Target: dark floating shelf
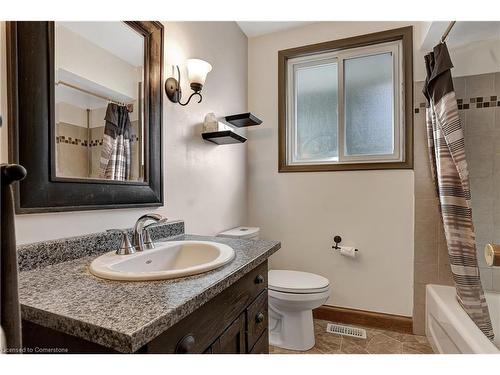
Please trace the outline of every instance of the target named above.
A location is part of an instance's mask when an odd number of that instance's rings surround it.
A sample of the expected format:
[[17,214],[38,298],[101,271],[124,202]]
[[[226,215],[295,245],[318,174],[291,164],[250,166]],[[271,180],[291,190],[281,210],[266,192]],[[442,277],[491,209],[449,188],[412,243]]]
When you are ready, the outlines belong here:
[[222,131],[202,133],[202,137],[206,140],[219,145],[239,143],[243,143],[248,139],[236,133],[229,130],[224,130]]
[[259,125],[263,122],[261,120],[255,116],[250,113],[243,113],[241,114],[231,115],[225,117],[225,121],[230,124],[237,127],[245,127]]

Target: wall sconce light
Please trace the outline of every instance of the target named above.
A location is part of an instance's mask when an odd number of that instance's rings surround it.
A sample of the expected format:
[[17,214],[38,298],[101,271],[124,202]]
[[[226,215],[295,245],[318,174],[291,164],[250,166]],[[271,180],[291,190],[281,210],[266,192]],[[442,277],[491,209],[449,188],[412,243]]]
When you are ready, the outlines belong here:
[[165,92],[170,101],[180,104],[182,106],[186,106],[190,101],[193,96],[198,95],[199,99],[198,103],[201,103],[202,99],[201,91],[205,82],[207,74],[212,70],[212,66],[206,61],[198,59],[187,59],[187,65],[188,79],[191,88],[194,92],[189,96],[188,100],[184,103],[181,102],[182,95],[180,81],[180,70],[178,64],[176,66],[178,78],[170,77],[165,81]]

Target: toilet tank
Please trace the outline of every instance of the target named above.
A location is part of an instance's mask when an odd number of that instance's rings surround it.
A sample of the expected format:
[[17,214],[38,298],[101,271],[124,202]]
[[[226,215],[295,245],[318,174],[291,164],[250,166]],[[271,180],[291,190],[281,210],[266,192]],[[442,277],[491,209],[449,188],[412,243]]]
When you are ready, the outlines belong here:
[[260,228],[256,227],[249,227],[241,226],[239,227],[233,228],[225,231],[218,234],[219,237],[234,238],[241,239],[245,239],[258,240],[259,236]]

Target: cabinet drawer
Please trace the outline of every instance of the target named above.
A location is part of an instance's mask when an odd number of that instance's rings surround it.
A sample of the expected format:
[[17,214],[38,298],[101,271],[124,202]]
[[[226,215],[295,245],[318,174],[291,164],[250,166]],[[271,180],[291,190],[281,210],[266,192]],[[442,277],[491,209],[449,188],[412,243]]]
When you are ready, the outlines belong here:
[[246,331],[246,310],[263,291],[267,291],[267,260],[245,275],[239,280],[192,313],[170,328],[146,345],[145,350],[150,353],[202,353],[206,351],[210,352],[214,348],[209,348],[242,313],[243,315],[244,331]]
[[247,347],[252,348],[261,335],[268,326],[268,297],[267,290],[264,290],[246,310],[247,334]]
[[268,334],[268,330],[266,329],[259,338],[256,342],[254,346],[250,351],[249,353],[252,354],[268,354],[269,352],[269,342],[268,344],[269,339]]

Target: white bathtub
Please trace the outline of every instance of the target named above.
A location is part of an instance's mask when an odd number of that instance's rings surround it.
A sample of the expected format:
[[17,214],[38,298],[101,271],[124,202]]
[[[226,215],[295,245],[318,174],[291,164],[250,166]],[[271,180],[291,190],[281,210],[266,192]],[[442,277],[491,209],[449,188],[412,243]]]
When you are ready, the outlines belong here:
[[480,330],[473,322],[461,307],[456,298],[455,287],[437,285],[427,285],[426,292],[426,334],[431,345],[435,352],[446,354],[468,353],[495,354],[500,354],[500,293],[485,292],[495,334],[495,342],[491,342]]

